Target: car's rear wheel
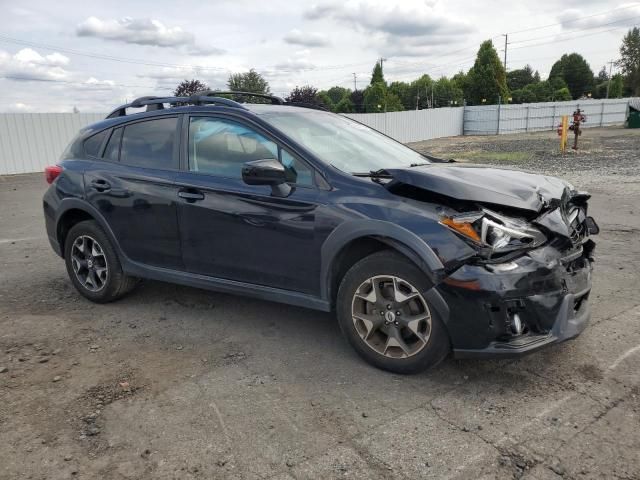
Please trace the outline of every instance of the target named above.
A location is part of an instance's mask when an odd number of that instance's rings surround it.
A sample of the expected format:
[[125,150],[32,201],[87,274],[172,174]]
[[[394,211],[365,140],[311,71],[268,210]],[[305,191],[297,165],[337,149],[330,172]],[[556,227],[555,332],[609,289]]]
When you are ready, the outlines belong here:
[[399,373],[415,373],[436,365],[445,358],[449,350],[449,338],[442,323],[425,298],[424,293],[430,286],[428,279],[414,264],[405,257],[393,251],[381,251],[373,254],[356,263],[345,275],[339,288],[336,305],[337,314],[341,329],[350,343],[365,360],[379,368]]
[[104,303],[116,300],[133,289],[139,280],[124,274],[115,250],[111,242],[100,226],[94,220],[87,220],[74,225],[70,230],[65,241],[65,261],[68,274],[75,287],[83,296],[97,303]]

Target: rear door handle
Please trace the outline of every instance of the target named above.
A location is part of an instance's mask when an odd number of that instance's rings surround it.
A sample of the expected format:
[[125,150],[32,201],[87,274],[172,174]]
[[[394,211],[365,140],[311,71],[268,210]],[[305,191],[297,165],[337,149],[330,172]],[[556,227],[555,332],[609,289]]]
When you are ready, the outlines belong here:
[[184,199],[189,202],[193,202],[201,200],[203,200],[205,197],[203,193],[196,190],[181,190],[177,192],[179,197]]
[[103,192],[107,191],[111,189],[111,186],[106,180],[102,179],[95,179],[90,182],[91,187],[99,192]]

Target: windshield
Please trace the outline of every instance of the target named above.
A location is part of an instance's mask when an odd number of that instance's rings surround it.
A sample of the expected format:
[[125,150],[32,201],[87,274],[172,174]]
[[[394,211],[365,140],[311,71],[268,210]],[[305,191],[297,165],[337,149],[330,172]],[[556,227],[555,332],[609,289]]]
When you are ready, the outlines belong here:
[[347,173],[366,173],[382,169],[401,168],[417,164],[430,163],[427,159],[418,153],[366,126],[340,115],[318,111],[306,111],[304,112],[271,112],[260,115],[263,119],[305,147],[323,161]]

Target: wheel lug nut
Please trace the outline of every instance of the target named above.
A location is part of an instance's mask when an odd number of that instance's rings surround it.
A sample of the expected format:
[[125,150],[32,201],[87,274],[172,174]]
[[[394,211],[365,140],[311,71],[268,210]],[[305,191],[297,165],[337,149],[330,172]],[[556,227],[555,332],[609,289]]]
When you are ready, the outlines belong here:
[[399,324],[398,320],[397,322],[396,320],[395,325],[398,326]]
[[396,313],[397,316],[401,315],[401,313],[402,312],[398,311]]
[[391,305],[387,305],[386,308],[390,310],[391,309]]
[[382,310],[380,313],[381,316],[384,316],[384,312]]

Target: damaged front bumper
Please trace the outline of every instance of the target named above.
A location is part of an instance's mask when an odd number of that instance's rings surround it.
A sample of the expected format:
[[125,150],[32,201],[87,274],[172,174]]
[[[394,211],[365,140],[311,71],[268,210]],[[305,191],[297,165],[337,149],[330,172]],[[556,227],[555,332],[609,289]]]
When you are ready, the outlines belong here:
[[591,288],[593,242],[589,240],[569,251],[561,251],[550,245],[535,249],[518,258],[502,264],[469,264],[463,265],[436,287],[449,309],[448,326],[455,358],[479,357],[502,357],[517,356],[535,351],[545,346],[574,338],[584,330],[590,318],[588,299]]

